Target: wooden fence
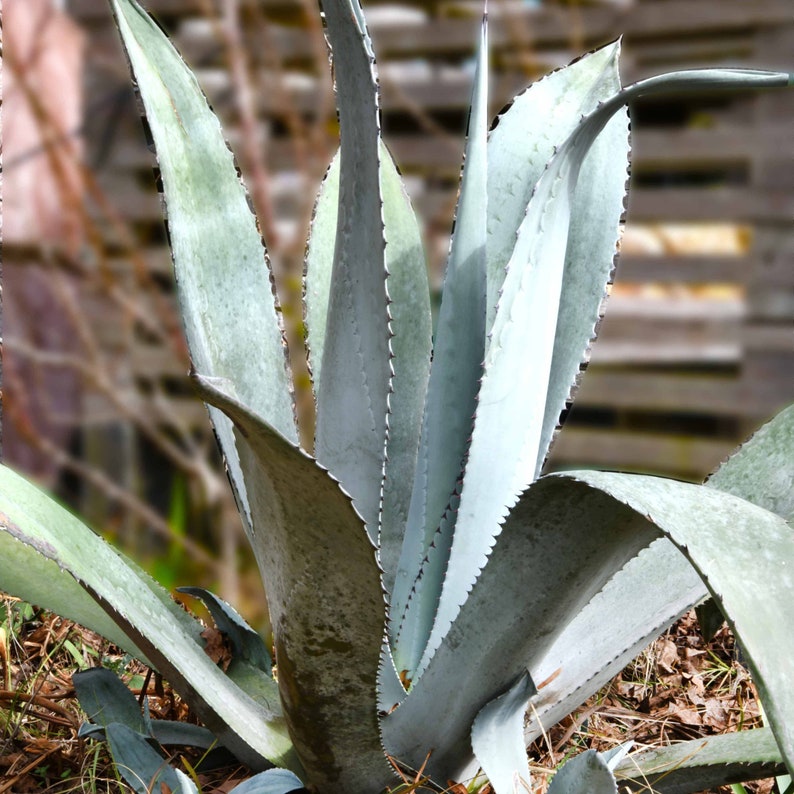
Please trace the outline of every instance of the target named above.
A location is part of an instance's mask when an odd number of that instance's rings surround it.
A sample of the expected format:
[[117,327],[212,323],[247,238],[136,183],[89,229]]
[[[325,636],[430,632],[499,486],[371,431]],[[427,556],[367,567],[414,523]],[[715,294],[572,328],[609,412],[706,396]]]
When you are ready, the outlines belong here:
[[[709,472],[752,427],[794,397],[794,133],[793,91],[753,95],[740,92],[680,97],[641,105],[632,112],[632,192],[628,207],[624,251],[602,329],[574,409],[554,449],[554,466],[584,465],[655,472],[697,479]],[[715,64],[792,69],[794,21],[789,0],[662,0],[534,5],[513,0],[490,0],[494,113],[531,79],[623,34],[625,81],[672,69]],[[442,265],[458,181],[479,2],[436,0],[399,7],[373,4],[367,9],[380,66],[384,132],[423,220],[436,282]],[[313,196],[334,145],[335,120],[326,57],[316,24],[316,9],[302,0],[242,1],[242,44],[254,71],[256,136],[264,152],[265,226],[278,240],[273,255],[285,283],[293,285]],[[92,67],[87,76],[87,148],[98,167],[99,181],[120,217],[133,228],[150,275],[162,288],[159,300],[170,301],[169,262],[148,151],[127,86],[128,76],[104,2],[71,0],[68,7],[89,34]],[[204,0],[150,0],[146,3],[176,40],[220,114],[228,121],[233,143],[245,146],[245,114],[229,62],[229,41]],[[131,395],[159,380],[171,396],[187,395],[185,353],[138,330],[127,380]],[[117,228],[97,209],[113,273],[130,274],[135,266]],[[87,401],[83,420],[100,426],[113,419],[115,408],[99,392]],[[180,422],[204,423],[203,409],[186,396],[178,399]],[[106,308],[98,298],[95,316],[106,325]]]

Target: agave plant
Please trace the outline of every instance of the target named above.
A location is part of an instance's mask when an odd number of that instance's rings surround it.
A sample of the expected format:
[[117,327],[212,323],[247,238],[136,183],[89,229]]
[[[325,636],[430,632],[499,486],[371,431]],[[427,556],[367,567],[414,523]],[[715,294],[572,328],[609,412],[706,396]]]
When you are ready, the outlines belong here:
[[[488,134],[487,25],[483,24],[458,206],[434,344],[425,265],[417,222],[380,132],[374,56],[358,0],[327,0],[324,9],[338,99],[342,143],[318,198],[307,250],[305,313],[316,404],[315,456],[300,448],[279,314],[259,234],[222,133],[193,76],[158,27],[133,0],[111,0],[158,152],[180,299],[197,389],[207,403],[240,511],[265,584],[273,627],[277,681],[264,645],[226,604],[199,590],[221,629],[231,637],[235,658],[225,673],[204,653],[200,626],[158,585],[45,495],[8,469],[0,471],[0,587],[60,612],[102,633],[161,672],[227,747],[255,768],[280,767],[259,778],[264,792],[287,792],[303,784],[316,792],[377,792],[395,781],[393,768],[418,770],[440,784],[484,772],[498,794],[530,787],[525,747],[543,729],[574,709],[687,609],[711,594],[740,638],[770,721],[751,741],[710,744],[703,765],[686,764],[695,791],[735,773],[794,770],[794,536],[786,520],[794,511],[794,409],[779,415],[701,486],[645,476],[586,471],[541,476],[550,446],[588,354],[613,266],[625,193],[628,147],[627,104],[657,92],[781,87],[789,83],[788,74],[719,69],[674,73],[621,87],[616,42],[539,81],[518,97]],[[613,768],[636,777],[626,759],[586,754],[560,776],[555,791],[614,791]],[[136,728],[108,730],[120,746],[151,727],[126,711]]]

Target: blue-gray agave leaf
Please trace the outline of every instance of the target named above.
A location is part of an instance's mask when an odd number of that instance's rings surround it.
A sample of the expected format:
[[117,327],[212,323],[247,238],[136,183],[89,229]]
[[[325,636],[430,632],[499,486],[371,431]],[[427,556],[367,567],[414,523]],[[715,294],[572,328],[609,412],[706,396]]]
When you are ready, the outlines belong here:
[[[418,223],[396,166],[381,140],[380,179],[386,247],[385,252],[391,319],[391,361],[394,374],[389,402],[389,429],[379,543],[379,551],[386,589],[391,591],[406,522],[417,456],[422,412],[431,358],[431,316],[426,262]],[[315,391],[319,394],[333,264],[333,255],[338,213],[340,157],[338,153],[328,170],[317,201],[307,250],[305,286],[305,314],[310,362]]]
[[373,540],[377,540],[387,434],[388,396],[391,378],[384,230],[380,182],[380,140],[377,81],[371,44],[358,0],[329,0],[323,6],[332,53],[341,131],[340,167],[337,224],[322,364],[322,377],[318,385],[315,453],[319,462],[333,472],[353,498]]
[[181,786],[177,773],[160,754],[152,747],[144,736],[123,723],[111,723],[106,728],[106,736],[116,766],[124,780],[136,794],[162,794],[166,791],[171,792],[179,791]]
[[[541,680],[535,672],[553,642],[588,602],[637,552],[663,533],[681,550],[733,618],[733,625],[745,648],[762,692],[769,690],[779,709],[769,715],[783,755],[790,755],[791,729],[782,714],[791,713],[789,680],[794,652],[784,648],[794,639],[782,638],[773,625],[794,625],[794,617],[782,606],[793,586],[786,573],[785,561],[794,555],[794,537],[784,520],[741,499],[689,484],[636,475],[581,472],[543,478],[528,489],[510,515],[487,564],[444,641],[406,700],[383,721],[384,736],[396,755],[415,765],[428,747],[444,747],[430,758],[429,770],[440,778],[453,777],[467,754],[467,734],[479,708],[508,687],[526,666],[535,680]],[[768,600],[747,592],[732,573],[737,567],[762,581],[776,580]],[[432,700],[438,717],[430,719],[427,704]],[[764,548],[760,553],[754,538],[765,537]],[[443,725],[443,739],[436,732]]]
[[617,794],[617,782],[604,757],[594,750],[588,750],[567,761],[554,776],[547,790],[547,794]]
[[[112,0],[112,5],[153,137],[168,207],[169,233],[181,310],[193,365],[208,376],[231,378],[241,399],[293,442],[298,440],[284,342],[262,241],[220,127],[194,77],[162,31],[135,0]],[[246,526],[250,523],[246,497],[230,422],[213,408],[211,415]]]
[[[285,718],[310,782],[322,789],[368,793],[377,789],[391,776],[379,739],[377,716],[377,673],[385,627],[385,602],[375,548],[351,502],[335,480],[309,456],[297,449],[226,391],[230,384],[195,377],[201,396],[219,408],[233,420],[255,526],[269,527],[262,560],[278,666],[278,681]],[[344,549],[344,564],[340,564],[339,552]]]
[[198,587],[179,587],[177,591],[198,598],[204,603],[216,624],[217,629],[227,636],[231,645],[233,657],[245,661],[268,675],[272,674],[272,660],[269,652],[260,635],[250,627],[237,611],[226,602],[206,589]]
[[151,720],[142,711],[135,696],[112,671],[100,667],[77,672],[71,677],[81,707],[92,722],[104,727],[115,722],[124,724],[138,733],[149,735],[151,730]]
[[[418,673],[424,669],[484,565],[499,528],[520,493],[538,476],[542,453],[543,424],[556,330],[573,197],[585,155],[615,113],[627,103],[651,94],[695,89],[779,86],[787,85],[789,75],[743,70],[698,70],[654,77],[617,92],[584,120],[556,153],[536,187],[519,232],[498,305],[486,360],[450,559],[436,618]],[[528,358],[526,339],[534,340]]]
[[487,18],[483,18],[461,188],[444,285],[422,427],[420,447],[404,540],[392,595],[392,640],[396,667],[412,676],[427,642],[446,569],[455,523],[454,503],[464,469],[485,350],[486,259],[488,75]]
[[481,709],[474,721],[471,734],[472,751],[496,794],[513,794],[524,790],[531,791],[528,761],[523,733],[524,717],[529,699],[538,692],[530,675],[525,671],[508,691],[495,699]]
[[720,786],[771,777],[785,770],[781,755],[771,730],[766,727],[721,735],[711,736],[651,749],[632,755],[618,763],[614,771],[621,790],[644,791],[651,789],[659,794],[690,794],[697,791],[713,790]]
[[[577,369],[589,342],[611,267],[625,190],[625,168],[628,145],[625,115],[611,126],[605,143],[593,153],[590,148],[605,125],[581,123],[576,129],[589,129],[589,134],[578,133],[578,142],[560,141],[558,150],[534,187],[515,235],[493,320],[455,528],[455,535],[435,623],[417,672],[420,676],[485,561],[499,527],[521,491],[535,479],[557,330],[572,206],[582,162],[591,153],[590,167],[598,172],[623,174],[620,179],[606,178],[598,211],[585,213],[588,222],[579,221],[578,234],[593,237],[598,262],[589,281],[590,300],[573,321],[578,331],[560,337]],[[617,46],[591,59],[584,101],[595,102],[606,93],[614,95],[617,78]],[[526,114],[525,102],[506,113],[506,134],[512,137],[518,133],[510,114]],[[569,268],[569,280],[575,284],[586,267],[578,261]],[[575,311],[562,316],[560,324],[566,327]],[[590,324],[580,325],[583,314],[593,314]],[[569,376],[564,389],[567,397],[573,375]],[[598,280],[598,288],[592,290],[592,279]],[[570,127],[565,124],[559,134],[565,134]],[[586,188],[583,197],[591,198]]]
[[272,769],[261,773],[239,784],[232,789],[230,794],[285,794],[302,789],[303,785],[299,778],[288,770],[280,769]]
[[[605,684],[658,635],[707,594],[706,586],[683,555],[665,539],[659,539],[628,563],[565,628],[534,672],[538,680],[553,679],[541,692],[528,719],[525,738],[528,744],[578,706]],[[794,430],[794,408],[784,410],[743,444],[709,479],[711,485],[746,499],[785,518],[792,504],[788,483],[794,482],[794,458],[790,453]],[[633,607],[628,611],[622,606],[629,602]],[[753,484],[754,473],[758,475],[757,483]]]

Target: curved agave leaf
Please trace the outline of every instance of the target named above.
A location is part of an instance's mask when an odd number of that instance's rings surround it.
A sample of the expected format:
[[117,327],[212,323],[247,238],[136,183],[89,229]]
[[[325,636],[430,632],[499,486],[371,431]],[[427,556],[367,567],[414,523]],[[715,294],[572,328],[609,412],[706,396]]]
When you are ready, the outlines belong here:
[[[391,316],[391,341],[393,377],[389,406],[389,426],[379,548],[386,589],[391,590],[406,521],[419,440],[421,417],[431,358],[431,316],[426,264],[419,227],[398,171],[385,145],[381,142],[381,163],[380,182],[386,243],[385,253]],[[310,360],[316,392],[320,381],[333,260],[334,241],[337,219],[340,159],[338,154],[332,162],[318,197],[306,257],[305,306]]]
[[[488,331],[492,327],[499,295],[516,241],[516,233],[523,220],[535,186],[556,150],[574,130],[582,118],[621,88],[618,70],[620,42],[613,42],[540,79],[514,98],[508,109],[498,117],[488,139]],[[617,237],[615,202],[623,202],[625,178],[624,165],[628,152],[625,117],[611,123],[616,133],[602,136],[585,162],[584,173],[575,197],[569,248],[573,248],[578,237],[590,243],[587,249],[588,274],[598,280],[596,302],[601,300],[612,265]],[[593,237],[602,234],[613,239],[593,247]],[[577,259],[569,252],[565,268],[577,267]],[[588,344],[588,339],[581,339],[580,346]],[[575,273],[578,279],[585,273]]]
[[[720,606],[741,644],[767,712],[771,728],[789,768],[794,768],[794,691],[791,686],[794,675],[794,532],[784,519],[724,492],[722,510],[735,511],[722,516],[710,515],[706,521],[689,521],[686,525],[664,526],[665,530],[695,568]],[[661,480],[642,494],[627,476],[598,472],[569,474],[589,483],[658,521],[657,513],[666,510],[679,484]],[[699,487],[700,500],[713,511],[715,507],[703,495],[714,491]],[[744,515],[751,520],[754,512],[757,517],[756,526],[750,521],[742,527]],[[747,580],[764,583],[763,587],[746,587]],[[739,526],[746,531],[752,527],[755,531],[742,535]]]
[[[676,73],[650,78],[618,92],[585,119],[559,149],[538,183],[519,231],[496,314],[480,392],[452,550],[436,619],[418,673],[424,669],[447,631],[481,570],[508,511],[525,488],[537,476],[545,451],[541,449],[546,405],[574,191],[585,156],[609,120],[627,103],[651,94],[699,89],[787,86],[788,75],[747,70],[702,70]],[[526,362],[527,340],[532,340],[531,367]]]
[[524,715],[530,698],[538,692],[528,672],[524,672],[511,688],[481,709],[474,721],[471,734],[471,745],[475,756],[496,794],[514,794],[523,790],[531,791],[527,754],[523,736]]
[[81,707],[91,721],[104,728],[113,723],[123,723],[132,730],[148,736],[151,731],[151,720],[148,714],[143,712],[139,703],[133,694],[114,672],[105,668],[97,667],[77,672],[71,677]]
[[[707,594],[705,585],[680,552],[664,539],[660,539],[627,564],[563,631],[534,672],[540,681],[554,677],[534,704],[527,723],[525,740],[528,745],[542,733],[542,726],[550,727],[571,712],[604,685],[658,635]],[[791,507],[790,495],[786,494],[786,483],[794,481],[794,410],[788,408],[759,430],[721,465],[708,483],[732,493],[728,486],[737,488],[735,494],[785,518]],[[624,609],[631,602],[631,610]]]
[[308,357],[314,392],[316,398],[321,380],[329,300],[332,277],[338,213],[340,165],[340,153],[337,152],[330,164],[322,181],[315,203],[304,263],[304,292],[303,297]]
[[[454,529],[454,512],[449,510],[450,501],[459,487],[471,432],[485,345],[486,256],[488,80],[487,17],[483,17],[460,195],[447,267],[423,419],[419,453],[405,534],[392,596],[392,642],[397,670],[406,670],[412,676],[424,648],[436,608]],[[432,543],[434,553],[426,559]]]
[[209,730],[201,726],[175,720],[158,720],[151,721],[150,728],[152,737],[160,744],[164,746],[173,746],[192,747],[207,750],[217,747],[219,743],[217,737]]
[[226,384],[195,377],[203,398],[220,408],[235,422],[240,456],[248,487],[255,526],[268,527],[267,542],[260,544],[260,566],[268,586],[268,601],[274,636],[279,683],[286,720],[307,775],[306,782],[320,789],[368,793],[380,789],[392,776],[380,744],[377,720],[377,674],[381,645],[385,632],[385,604],[375,550],[350,500],[334,479],[309,456],[301,452],[222,389]]
[[790,521],[794,518],[794,424],[794,404],[782,411],[762,427],[710,476],[706,485],[730,493],[762,506]]
[[377,540],[387,433],[388,397],[391,378],[384,228],[381,212],[378,89],[371,45],[358,0],[328,0],[324,6],[327,33],[332,50],[341,130],[341,162],[336,240],[323,351],[322,377],[318,385],[315,453],[318,461],[330,470],[350,493],[373,541]]
[[[269,704],[255,702],[217,667],[204,652],[200,624],[173,601],[165,590],[44,493],[5,467],[0,466],[0,586],[6,591],[59,613],[107,636],[132,653],[148,660],[197,711],[203,720],[238,757],[250,764],[261,766],[264,758],[301,771],[287,737],[275,689],[271,687]],[[89,607],[92,599],[98,608]]]
[[471,759],[470,730],[477,715],[484,706],[506,691],[527,667],[535,680],[533,668],[556,634],[628,559],[653,540],[654,535],[630,509],[587,487],[555,478],[543,478],[527,490],[508,520],[486,566],[453,625],[425,671],[396,710],[381,720],[384,744],[389,753],[414,768],[420,768],[429,749],[434,748],[426,769],[438,782],[458,778]]
[[[662,533],[672,540],[718,595],[748,653],[759,688],[778,704],[769,716],[785,758],[790,753],[792,728],[781,715],[791,712],[791,694],[785,682],[792,676],[794,632],[786,629],[794,624],[791,574],[784,561],[794,559],[794,536],[783,519],[740,499],[699,486],[648,477],[591,472],[570,473],[542,478],[526,491],[511,514],[483,572],[428,668],[399,708],[382,722],[389,752],[411,764],[423,758],[429,747],[439,748],[430,761],[430,772],[442,778],[453,775],[467,752],[466,735],[479,708],[508,686],[526,666],[535,680],[541,680],[536,671],[557,636],[591,598],[630,559]],[[747,578],[770,583],[768,590],[745,594],[742,587]]]
[[[707,480],[706,485],[729,492],[769,509],[791,522],[794,522],[794,465],[792,451],[794,447],[794,404],[782,411],[771,421],[762,427]],[[723,623],[725,617],[713,600],[709,599],[697,608],[697,617],[704,637],[712,637]]]
[[271,769],[254,776],[233,788],[229,794],[284,794],[303,789],[303,784],[291,771],[282,769]]
[[123,723],[111,723],[106,728],[106,736],[116,768],[129,786],[137,794],[161,794],[165,791],[172,792],[180,790],[181,784],[175,769],[150,745],[144,736]]
[[665,538],[659,538],[626,564],[565,627],[533,671],[539,681],[550,681],[542,689],[528,716],[524,739],[527,746],[548,728],[576,709],[610,680],[670,625],[707,594],[706,586],[679,550]]
[[617,794],[617,786],[615,778],[605,758],[595,750],[587,750],[566,762],[554,776],[547,790],[547,794]]
[[[207,374],[232,380],[241,399],[291,441],[298,441],[284,343],[262,242],[218,121],[208,105],[195,78],[161,30],[134,0],[112,0],[112,5],[157,150],[158,161],[167,202],[169,232],[182,315],[194,368]],[[245,524],[251,523],[230,422],[218,411],[210,412]]]
[[138,700],[117,675],[107,668],[97,667],[77,672],[72,677],[80,706],[92,722],[82,724],[78,732],[78,736],[105,738],[105,728],[113,723],[120,723],[147,738],[151,737],[161,745],[179,745],[208,749],[218,744],[217,738],[206,728],[190,723],[167,720],[151,720],[146,704],[142,710]]
[[622,790],[647,791],[651,789],[659,794],[682,794],[715,789],[720,786],[771,777],[785,770],[781,754],[771,730],[765,727],[677,743],[663,748],[654,748],[629,756],[614,769]]
[[260,635],[225,601],[204,588],[196,587],[179,587],[177,591],[200,599],[210,613],[216,625],[217,629],[226,635],[231,645],[233,657],[245,661],[268,675],[272,675],[272,661],[268,650]]

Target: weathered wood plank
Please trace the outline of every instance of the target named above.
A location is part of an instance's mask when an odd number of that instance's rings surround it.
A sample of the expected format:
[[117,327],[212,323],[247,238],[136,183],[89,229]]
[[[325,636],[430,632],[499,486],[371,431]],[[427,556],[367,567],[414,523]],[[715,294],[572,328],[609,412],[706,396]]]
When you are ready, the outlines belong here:
[[607,468],[656,474],[672,474],[689,478],[695,481],[701,480],[729,455],[736,445],[735,440],[611,430],[598,430],[572,426],[567,426],[560,434],[552,450],[551,459],[551,469],[585,467]]
[[635,187],[629,198],[628,218],[638,221],[707,221],[766,222],[781,223],[794,217],[794,192],[781,188],[770,190],[751,185],[747,186],[681,187]]
[[[774,154],[771,159],[767,153],[765,160],[770,169],[788,162],[787,152],[790,148],[794,156],[791,132],[788,126],[778,125],[757,128],[725,125],[707,129],[685,129],[661,130],[645,127],[635,130],[632,137],[632,166],[634,173],[646,175],[651,172],[685,169],[688,173],[749,166],[758,156],[759,151]],[[419,173],[430,170],[455,176],[459,173],[463,141],[434,134],[403,134],[386,135],[389,147],[404,173]],[[122,170],[146,169],[155,161],[145,145],[124,138],[114,146],[109,165]],[[268,164],[272,170],[289,171],[298,167],[294,142],[287,138],[267,138],[262,130]],[[233,148],[239,141],[239,133],[233,126],[226,131]]]
[[575,399],[575,404],[581,407],[663,413],[694,413],[730,417],[769,416],[787,403],[786,390],[794,397],[794,385],[783,374],[776,380],[747,381],[736,375],[675,373],[663,372],[637,372],[603,368],[593,365],[586,371]]

